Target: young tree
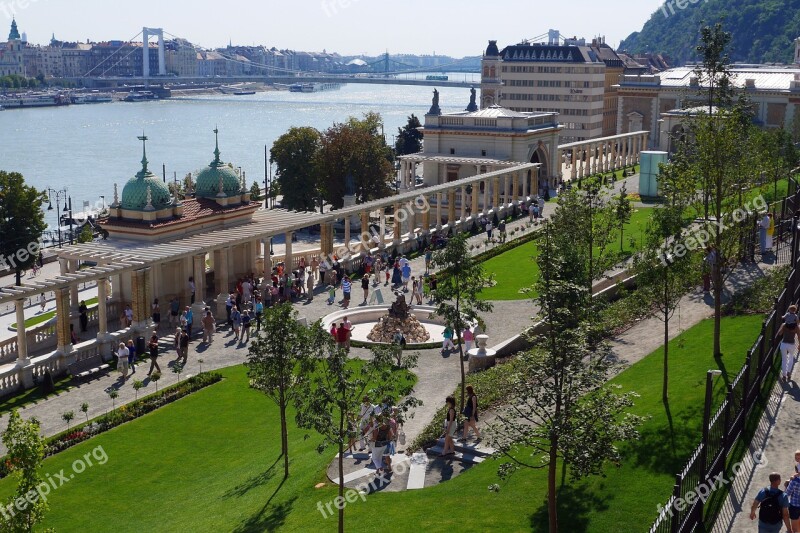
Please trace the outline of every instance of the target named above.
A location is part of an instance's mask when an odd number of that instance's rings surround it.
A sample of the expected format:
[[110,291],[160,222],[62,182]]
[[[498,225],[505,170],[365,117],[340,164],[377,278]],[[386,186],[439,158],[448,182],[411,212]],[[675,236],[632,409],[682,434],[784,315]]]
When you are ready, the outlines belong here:
[[568,233],[572,231],[570,227],[555,229],[555,223],[547,222],[540,240],[540,253],[537,259],[542,275],[537,283],[540,318],[545,324],[545,333],[535,337],[533,350],[520,357],[522,368],[515,375],[510,389],[514,392],[508,406],[498,413],[497,421],[490,425],[489,430],[493,444],[501,455],[511,460],[499,468],[498,474],[504,479],[520,468],[546,468],[548,472],[547,504],[550,533],[559,532],[557,506],[557,471],[561,460],[573,479],[601,473],[607,461],[618,465],[621,459],[616,444],[636,437],[640,418],[625,412],[633,404],[634,393],[619,394],[605,384],[611,365],[611,351],[606,344],[589,343],[589,331],[585,326],[587,311],[575,303],[587,300],[586,289],[580,278],[569,277],[568,259],[553,237],[557,232]]
[[461,391],[460,410],[464,409],[465,397],[466,377],[462,333],[467,325],[472,325],[480,320],[480,313],[489,312],[493,309],[492,303],[479,299],[479,294],[491,281],[491,276],[486,275],[481,264],[471,256],[467,242],[467,234],[463,233],[450,239],[444,249],[434,254],[432,262],[434,267],[441,270],[445,273],[439,281],[434,300],[436,309],[436,315],[444,319],[447,324],[454,328],[454,332],[457,337],[459,348],[459,360],[461,376]]
[[637,276],[638,289],[647,301],[653,302],[658,312],[656,316],[664,323],[662,399],[666,404],[668,400],[669,370],[669,327],[671,319],[678,307],[681,299],[696,283],[699,254],[686,251],[687,237],[695,238],[686,223],[685,216],[690,203],[694,185],[694,178],[685,174],[677,166],[664,166],[660,176],[660,184],[665,202],[661,208],[656,209],[646,231],[645,249],[634,258],[634,266]]
[[417,116],[413,114],[408,117],[408,122],[403,128],[399,128],[395,146],[395,152],[398,156],[402,155],[415,154],[421,152],[423,147],[423,135],[419,128],[423,127]]
[[246,364],[251,387],[264,393],[278,405],[280,414],[282,455],[284,459],[284,479],[289,477],[289,450],[288,441],[287,408],[298,400],[303,388],[303,382],[307,379],[307,375],[300,371],[313,348],[308,329],[297,321],[298,315],[290,304],[283,304],[266,309],[262,318],[264,327],[251,341]]
[[80,232],[77,237],[77,241],[80,245],[80,243],[87,243],[92,242],[93,238],[94,238],[91,225],[87,223],[82,228]]
[[261,191],[259,185],[257,181],[254,181],[250,188],[251,200],[254,201],[260,201],[262,200],[261,195]]
[[619,228],[620,236],[620,253],[623,253],[624,245],[624,226],[630,221],[633,211],[632,204],[627,193],[626,183],[623,183],[619,194],[614,199],[614,208],[616,220]]
[[21,173],[0,171],[0,235],[4,235],[0,242],[0,258],[15,272],[17,285],[21,285],[21,272],[33,266],[38,256],[40,238],[47,227],[42,206],[47,199],[46,195],[33,187],[26,185]]
[[274,182],[283,196],[283,207],[292,210],[314,211],[316,203],[319,181],[314,162],[320,148],[320,134],[316,129],[309,127],[293,127],[275,141],[270,152],[270,160],[277,165],[277,178]]
[[[41,521],[48,508],[46,501],[40,498],[31,498],[29,494],[37,494],[36,489],[39,484],[43,482],[38,473],[43,461],[45,448],[45,440],[40,434],[39,423],[35,420],[23,420],[15,409],[10,415],[7,428],[2,437],[2,441],[8,450],[7,457],[13,475],[17,480],[17,487],[15,493],[7,502],[7,508],[13,509],[13,513],[0,513],[1,530],[15,533],[30,532],[34,531],[34,526]],[[17,506],[14,503],[21,500],[29,505]]]
[[[336,446],[338,450],[339,496],[344,502],[344,451],[354,433],[348,422],[357,418],[363,396],[368,393],[370,397],[393,399],[397,408],[403,413],[422,403],[413,397],[413,380],[408,372],[416,366],[417,355],[407,355],[396,366],[391,347],[373,347],[372,357],[366,361],[350,360],[344,350],[336,348],[330,335],[317,322],[310,331],[314,357],[309,359],[303,371],[309,378],[303,385],[298,404],[298,422],[301,427],[315,430],[324,438],[317,449],[321,452],[330,445]],[[344,533],[344,506],[339,506],[338,531]]]

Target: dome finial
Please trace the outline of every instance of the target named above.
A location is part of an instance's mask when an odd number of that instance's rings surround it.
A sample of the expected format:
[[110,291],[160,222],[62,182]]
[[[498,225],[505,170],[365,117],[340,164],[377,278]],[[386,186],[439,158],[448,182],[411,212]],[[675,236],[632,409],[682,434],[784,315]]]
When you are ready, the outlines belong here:
[[218,139],[218,135],[219,131],[217,126],[213,131],[214,131],[215,135],[215,149],[214,153],[215,157],[214,163],[220,163],[220,153]]
[[144,131],[143,135],[138,137],[138,141],[139,140],[143,142],[143,150],[142,167],[142,171],[141,173],[143,177],[148,173],[148,161],[146,157],[146,144],[148,137],[144,135]]
[[115,206],[119,206],[119,202],[118,187],[117,183],[114,183],[114,201],[113,205]]
[[152,190],[150,185],[148,185],[146,193],[146,202],[145,211],[154,211],[155,209],[153,205],[153,203]]

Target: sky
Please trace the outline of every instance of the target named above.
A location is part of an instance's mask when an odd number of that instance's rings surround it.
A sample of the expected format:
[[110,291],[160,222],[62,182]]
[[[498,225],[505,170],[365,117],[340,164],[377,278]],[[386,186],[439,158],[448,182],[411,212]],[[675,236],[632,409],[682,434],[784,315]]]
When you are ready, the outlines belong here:
[[545,34],[549,29],[557,29],[565,36],[592,37],[604,34],[607,43],[614,47],[631,32],[638,31],[660,4],[658,0],[572,0],[568,2],[543,2],[535,0],[406,0],[400,3],[377,0],[226,0],[0,0],[0,38],[4,38],[14,12],[21,32],[26,32],[30,43],[47,44],[53,32],[60,41],[132,40],[144,26],[158,28],[205,48],[226,46],[229,41],[242,45],[265,45],[282,49],[337,52],[343,55],[395,53],[436,54],[457,57],[480,55],[490,39],[496,39],[501,47]]

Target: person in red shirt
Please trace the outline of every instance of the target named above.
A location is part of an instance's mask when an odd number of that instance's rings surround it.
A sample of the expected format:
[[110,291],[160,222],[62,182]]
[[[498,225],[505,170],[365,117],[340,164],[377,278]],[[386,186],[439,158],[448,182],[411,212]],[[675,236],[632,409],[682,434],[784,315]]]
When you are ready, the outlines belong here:
[[349,331],[345,327],[344,323],[340,323],[336,331],[337,335],[336,336],[337,343],[337,347],[341,349],[347,349],[347,344]]

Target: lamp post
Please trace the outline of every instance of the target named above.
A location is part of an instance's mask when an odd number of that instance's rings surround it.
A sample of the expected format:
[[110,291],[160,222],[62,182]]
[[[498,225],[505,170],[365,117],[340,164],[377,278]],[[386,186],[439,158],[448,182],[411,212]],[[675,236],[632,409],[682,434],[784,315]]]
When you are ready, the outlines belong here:
[[[54,195],[56,199],[56,207],[60,206],[60,200],[62,197],[66,199],[67,195],[67,189],[64,188],[57,190],[47,187],[48,199],[48,206],[47,211],[54,211],[52,199]],[[57,225],[58,243],[60,249],[63,243],[61,232],[61,218],[58,209],[54,209],[57,211],[56,217]]]
[[70,245],[74,244],[73,219],[72,206],[71,195],[68,198],[68,208],[66,202],[65,205],[64,212],[68,212],[69,222],[69,226],[70,230],[69,233],[69,237]]

